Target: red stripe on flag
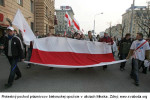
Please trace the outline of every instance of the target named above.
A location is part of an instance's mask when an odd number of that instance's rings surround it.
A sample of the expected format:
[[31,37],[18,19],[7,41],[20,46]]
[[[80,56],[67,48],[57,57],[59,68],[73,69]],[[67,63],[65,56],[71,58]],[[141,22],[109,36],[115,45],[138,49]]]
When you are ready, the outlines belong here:
[[65,14],[65,16],[68,21],[69,26],[71,26],[71,22],[69,18],[69,15],[67,14]]
[[75,21],[74,19],[73,22],[75,26],[79,31],[80,29],[79,25],[75,22]]
[[85,66],[85,64],[88,65],[98,64],[102,62],[110,62],[115,61],[113,56],[112,53],[108,54],[85,54],[81,53],[65,52],[50,52],[42,51],[37,49],[33,49],[32,54],[31,60],[30,61],[35,63],[44,64],[62,65],[66,65],[79,66]]
[[66,14],[65,15],[65,16],[68,20],[68,15]]
[[71,21],[69,19],[69,26],[71,26]]

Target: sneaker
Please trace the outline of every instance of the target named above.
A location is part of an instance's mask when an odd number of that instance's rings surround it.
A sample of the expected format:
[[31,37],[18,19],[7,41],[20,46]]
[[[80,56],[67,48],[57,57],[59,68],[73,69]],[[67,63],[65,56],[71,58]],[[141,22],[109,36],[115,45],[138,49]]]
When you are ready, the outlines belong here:
[[104,72],[107,68],[107,66],[103,66],[103,67]]
[[28,64],[26,68],[27,68],[27,69],[32,67],[29,65]]
[[21,78],[21,76],[18,76],[14,79],[17,80]]
[[50,70],[53,70],[53,67],[49,67]]
[[12,86],[12,84],[8,84],[10,83],[6,84],[5,83],[5,88],[8,88]]
[[126,70],[124,68],[120,68],[121,72],[122,71]]
[[139,86],[139,83],[137,82],[134,83],[136,84],[134,85]]

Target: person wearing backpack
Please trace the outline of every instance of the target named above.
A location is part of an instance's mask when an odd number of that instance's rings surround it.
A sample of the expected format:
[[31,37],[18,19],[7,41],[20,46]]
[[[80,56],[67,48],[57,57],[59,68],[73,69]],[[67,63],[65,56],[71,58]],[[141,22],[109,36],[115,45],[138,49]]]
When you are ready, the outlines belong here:
[[149,53],[150,55],[150,48],[149,43],[145,40],[143,38],[143,34],[141,33],[137,33],[137,37],[136,35],[137,40],[133,41],[132,45],[131,45],[129,53],[126,59],[128,60],[130,57],[131,55],[132,57],[132,66],[131,73],[130,75],[132,79],[134,79],[136,87],[137,86],[139,86],[139,76],[138,74],[139,68],[142,64],[145,59],[145,55],[147,59],[150,60]]

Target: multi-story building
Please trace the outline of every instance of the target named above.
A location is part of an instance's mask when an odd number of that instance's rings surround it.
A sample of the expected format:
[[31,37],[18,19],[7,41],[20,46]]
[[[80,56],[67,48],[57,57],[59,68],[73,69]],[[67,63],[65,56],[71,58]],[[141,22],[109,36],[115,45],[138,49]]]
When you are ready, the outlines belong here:
[[107,33],[112,37],[114,37],[121,38],[122,34],[122,24],[118,24],[114,26],[112,26],[110,27],[105,30],[106,34]]
[[[146,6],[134,6],[133,16],[131,33],[132,37],[135,37],[136,35],[136,33],[141,32],[146,36],[145,32],[149,32],[149,29],[145,26],[143,26],[145,25],[141,23],[145,22],[144,23],[148,20],[146,20],[149,15],[148,15],[147,11],[149,12]],[[123,14],[122,17],[122,24],[125,25],[125,29],[123,34],[129,33],[130,32],[131,22],[132,11],[132,7],[131,7],[125,11],[127,12]]]
[[67,20],[66,22],[65,17],[66,11],[68,13],[72,20],[74,17],[74,13],[71,7],[69,6],[61,6],[60,9],[56,10],[56,13],[58,25],[55,27],[55,30],[56,34],[64,34],[66,31],[67,34],[71,34],[72,32],[73,29],[74,31],[73,26],[68,27]]
[[35,12],[36,10],[35,15],[35,29],[40,32],[40,35],[45,35],[49,33],[54,34],[54,26],[55,14],[54,16],[55,11],[54,4],[55,4],[55,0],[34,0],[35,2]]
[[[55,0],[0,0],[0,37],[4,31],[8,26],[12,26],[12,22],[16,13],[18,9],[20,9],[29,25],[33,31],[33,32],[37,30],[38,31],[40,32],[40,35],[45,35],[50,32],[53,33],[54,33],[54,22],[55,16],[54,14],[55,10],[54,6]],[[15,28],[16,30],[18,29],[16,28]]]
[[34,30],[34,3],[33,5],[34,1],[35,0],[0,0],[0,36],[3,35],[1,34],[5,32],[3,31],[7,28],[5,27],[12,26],[12,22],[16,13],[18,9],[19,8],[22,12],[29,25],[30,25],[32,30]]

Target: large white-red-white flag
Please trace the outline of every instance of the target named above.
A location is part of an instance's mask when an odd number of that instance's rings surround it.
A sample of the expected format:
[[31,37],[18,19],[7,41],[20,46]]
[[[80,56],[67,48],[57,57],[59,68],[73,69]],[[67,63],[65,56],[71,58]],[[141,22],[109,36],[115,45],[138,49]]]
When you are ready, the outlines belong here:
[[65,20],[67,21],[68,25],[68,27],[70,27],[72,22],[72,20],[68,13],[66,11],[65,16]]
[[14,25],[20,30],[21,30],[24,42],[26,45],[30,45],[30,41],[32,41],[36,38],[30,27],[24,17],[20,10],[19,8],[16,14],[12,23]]
[[87,41],[83,40],[79,40],[61,37],[47,37],[45,38],[35,39],[34,42],[31,59],[30,58],[30,63],[33,63],[46,66],[64,68],[80,68],[93,67],[107,65],[111,64],[118,63],[118,62],[114,60],[114,58],[112,54],[111,46],[105,43],[95,42]]
[[73,22],[74,29],[77,31],[81,30],[80,29],[80,28],[79,24],[75,18],[74,18],[72,22]]

